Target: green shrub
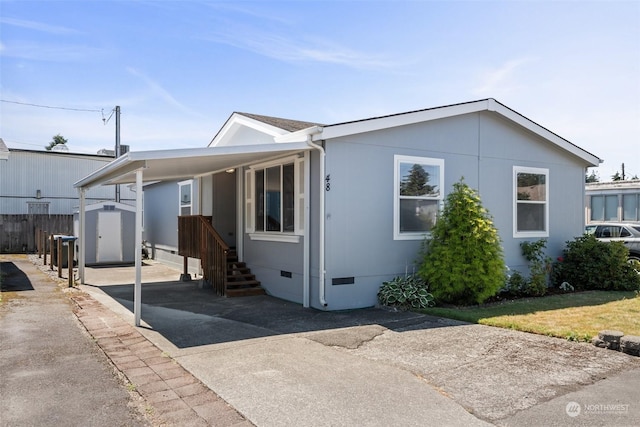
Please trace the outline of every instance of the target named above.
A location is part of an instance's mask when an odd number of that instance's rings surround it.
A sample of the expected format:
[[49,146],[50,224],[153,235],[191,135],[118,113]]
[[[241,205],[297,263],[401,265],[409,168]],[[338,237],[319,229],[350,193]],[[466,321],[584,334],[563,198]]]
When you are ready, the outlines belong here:
[[640,276],[627,261],[628,249],[620,242],[600,242],[592,235],[584,235],[572,241],[568,241],[562,257],[554,263],[552,277],[553,283],[557,286],[564,282],[568,282],[577,290],[640,290]]
[[433,296],[429,293],[427,284],[420,277],[413,275],[402,277],[397,277],[389,281],[383,283],[377,295],[381,305],[396,307],[407,309],[420,309],[430,307],[434,305]]
[[523,255],[529,262],[530,276],[527,283],[525,296],[543,296],[547,291],[547,278],[552,266],[552,259],[548,257],[544,251],[546,247],[546,239],[541,239],[534,242],[525,241],[520,244]]
[[501,242],[497,231],[487,210],[483,208],[478,193],[465,184],[462,179],[453,185],[453,191],[446,197],[443,210],[431,232],[431,237],[425,240],[419,264],[419,275],[430,284],[430,291],[438,302],[458,304],[470,304],[481,303],[494,296],[504,284],[505,272]]
[[499,291],[499,295],[502,297],[509,298],[509,297],[516,298],[521,297],[526,295],[526,290],[528,285],[527,280],[518,270],[514,270],[509,272],[506,279],[505,284]]

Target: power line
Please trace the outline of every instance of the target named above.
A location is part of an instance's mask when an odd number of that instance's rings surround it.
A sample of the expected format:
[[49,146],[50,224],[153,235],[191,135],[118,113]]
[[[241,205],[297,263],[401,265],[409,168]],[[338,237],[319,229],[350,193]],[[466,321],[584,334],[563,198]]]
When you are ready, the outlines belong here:
[[43,108],[63,110],[73,111],[88,112],[95,112],[102,113],[103,110],[89,109],[70,108],[66,107],[54,106],[43,105],[13,101],[8,100],[0,99],[0,102],[2,102],[21,105],[34,107]]

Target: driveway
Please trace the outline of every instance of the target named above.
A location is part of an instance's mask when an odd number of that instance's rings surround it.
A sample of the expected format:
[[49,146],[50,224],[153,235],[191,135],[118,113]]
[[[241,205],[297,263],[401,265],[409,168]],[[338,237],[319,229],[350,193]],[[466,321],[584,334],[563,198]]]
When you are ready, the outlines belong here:
[[[185,283],[163,281],[175,276],[152,277],[151,271],[165,266],[143,267],[142,306],[143,334],[258,426],[319,425],[620,425],[636,425],[640,415],[640,359],[587,344],[404,312],[395,312],[376,308],[338,312],[321,312],[267,296],[226,299],[217,297],[208,289],[200,289],[195,282]],[[119,279],[116,273],[95,277],[112,277],[111,282],[82,288],[124,318],[132,319],[133,286]]]

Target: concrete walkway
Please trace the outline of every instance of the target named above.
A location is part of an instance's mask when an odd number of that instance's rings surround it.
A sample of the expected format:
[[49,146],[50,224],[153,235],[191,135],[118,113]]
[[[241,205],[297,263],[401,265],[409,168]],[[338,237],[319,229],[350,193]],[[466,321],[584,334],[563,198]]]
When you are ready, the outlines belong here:
[[[24,256],[2,256],[3,288],[0,316],[2,323],[0,330],[0,425],[129,426],[159,425],[166,426],[251,426],[248,421],[197,379],[142,336],[138,330],[83,292],[61,288]],[[90,334],[83,332],[73,312]]]

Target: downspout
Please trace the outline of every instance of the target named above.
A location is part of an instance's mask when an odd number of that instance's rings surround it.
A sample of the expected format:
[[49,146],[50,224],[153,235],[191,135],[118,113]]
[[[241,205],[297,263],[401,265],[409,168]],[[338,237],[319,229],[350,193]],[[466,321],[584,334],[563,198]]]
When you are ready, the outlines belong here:
[[[320,303],[323,307],[327,306],[325,295],[325,215],[325,190],[324,183],[325,169],[326,153],[323,147],[313,142],[313,135],[318,134],[322,132],[322,128],[316,126],[307,136],[307,144],[312,148],[318,150],[320,155],[319,170],[319,241],[318,245],[319,255],[319,299]],[[310,229],[309,225],[305,223],[305,229]]]

